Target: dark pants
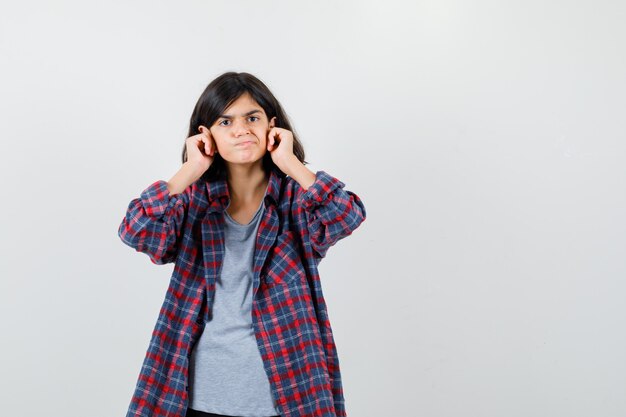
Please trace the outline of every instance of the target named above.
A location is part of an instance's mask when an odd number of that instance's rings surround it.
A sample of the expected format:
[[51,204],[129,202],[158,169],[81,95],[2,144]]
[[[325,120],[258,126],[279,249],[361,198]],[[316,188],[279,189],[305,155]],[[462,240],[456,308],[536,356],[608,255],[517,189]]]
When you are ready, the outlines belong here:
[[[210,413],[205,412],[188,408],[187,410],[186,417],[238,417],[236,416],[228,416],[220,414]],[[278,415],[276,416],[271,416],[274,417],[282,417]]]

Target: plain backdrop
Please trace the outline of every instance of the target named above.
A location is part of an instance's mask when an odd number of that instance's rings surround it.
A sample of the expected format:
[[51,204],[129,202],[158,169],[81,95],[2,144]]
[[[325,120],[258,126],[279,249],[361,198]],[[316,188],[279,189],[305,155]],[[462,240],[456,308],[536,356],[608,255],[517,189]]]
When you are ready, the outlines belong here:
[[0,285],[0,414],[8,416],[99,417],[125,415],[174,265],[157,266],[119,240],[117,231],[129,202],[155,180],[167,180],[178,170],[193,105],[209,82],[224,71],[247,71],[262,79],[281,101],[304,145],[310,170],[324,170],[343,181],[365,204],[368,218],[351,236],[332,247],[319,267],[340,360],[349,417],[429,417],[626,416],[626,218],[626,3],[618,1],[452,1],[108,1],[4,2],[0,8],[0,173],[2,179]]

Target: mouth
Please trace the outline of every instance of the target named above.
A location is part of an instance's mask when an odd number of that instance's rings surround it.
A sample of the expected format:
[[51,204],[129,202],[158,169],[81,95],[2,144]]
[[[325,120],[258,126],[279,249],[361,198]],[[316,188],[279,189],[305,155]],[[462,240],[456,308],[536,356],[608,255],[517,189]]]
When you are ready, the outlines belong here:
[[236,146],[248,146],[254,143],[252,142],[254,141],[243,141],[245,142],[241,142],[235,145]]

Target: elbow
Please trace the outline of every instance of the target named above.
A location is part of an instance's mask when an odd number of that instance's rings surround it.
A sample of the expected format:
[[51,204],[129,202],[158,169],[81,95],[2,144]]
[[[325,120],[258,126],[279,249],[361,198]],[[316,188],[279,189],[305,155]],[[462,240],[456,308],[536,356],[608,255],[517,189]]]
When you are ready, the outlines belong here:
[[367,216],[366,210],[364,205],[362,201],[356,194],[349,192],[352,201],[351,208],[348,215],[346,219],[346,223],[349,224],[349,228],[350,232],[356,230],[365,220]]
[[120,225],[117,233],[119,238],[122,242],[128,246],[135,248],[136,246],[136,239],[130,231],[125,218]]

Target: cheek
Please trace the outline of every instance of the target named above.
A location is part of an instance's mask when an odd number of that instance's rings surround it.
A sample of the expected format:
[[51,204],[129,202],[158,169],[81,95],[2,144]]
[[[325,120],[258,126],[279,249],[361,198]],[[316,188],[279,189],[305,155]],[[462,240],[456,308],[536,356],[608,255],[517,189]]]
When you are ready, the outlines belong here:
[[226,148],[225,147],[226,141],[220,137],[213,136],[213,139],[218,149]]

